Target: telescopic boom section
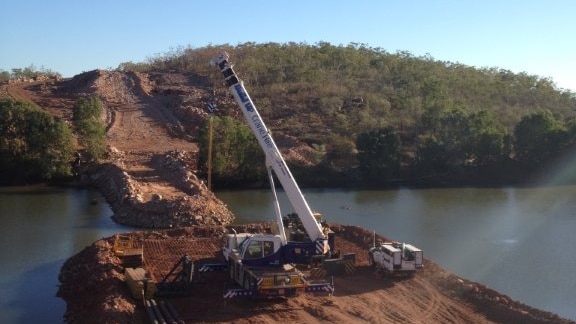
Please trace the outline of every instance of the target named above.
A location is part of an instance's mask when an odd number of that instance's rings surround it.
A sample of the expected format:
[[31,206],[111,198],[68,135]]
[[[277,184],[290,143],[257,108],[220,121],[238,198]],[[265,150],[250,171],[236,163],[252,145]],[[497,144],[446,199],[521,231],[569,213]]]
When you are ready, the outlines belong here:
[[226,84],[230,89],[237,103],[241,109],[248,124],[255,135],[266,156],[266,164],[273,169],[283,188],[292,206],[299,217],[305,229],[312,240],[318,240],[325,239],[325,236],[320,225],[316,220],[309,206],[292,175],[281,154],[251,99],[242,83],[237,76],[228,60],[229,57],[227,53],[222,53],[210,61],[211,65],[218,67],[224,76]]

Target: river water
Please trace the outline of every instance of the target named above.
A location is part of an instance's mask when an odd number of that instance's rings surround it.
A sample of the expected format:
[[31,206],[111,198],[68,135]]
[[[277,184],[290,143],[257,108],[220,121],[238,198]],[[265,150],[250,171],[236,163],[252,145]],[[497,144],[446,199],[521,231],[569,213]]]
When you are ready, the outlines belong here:
[[[576,320],[576,283],[574,279],[576,236],[572,235],[576,227],[576,186],[553,186],[534,188],[477,189],[440,189],[418,190],[412,189],[360,191],[326,190],[304,190],[307,200],[314,211],[322,212],[328,221],[359,226],[370,229],[391,239],[413,243],[424,250],[425,256],[458,275],[487,285],[492,288],[526,304]],[[55,296],[58,284],[57,276],[64,261],[98,239],[133,229],[114,224],[110,218],[112,212],[99,193],[90,190],[36,187],[32,188],[4,188],[0,190],[0,323],[61,323],[66,304]],[[237,223],[267,220],[273,220],[272,196],[270,190],[247,190],[243,191],[220,191],[216,193],[237,216]],[[280,191],[279,196],[284,214],[291,211],[284,195]]]
[[132,229],[115,224],[111,219],[112,211],[101,196],[96,191],[43,187],[25,187],[20,188],[0,188],[0,323],[62,323],[66,305],[62,299],[55,297],[58,287],[58,275],[61,267],[65,260],[100,238],[127,231]]

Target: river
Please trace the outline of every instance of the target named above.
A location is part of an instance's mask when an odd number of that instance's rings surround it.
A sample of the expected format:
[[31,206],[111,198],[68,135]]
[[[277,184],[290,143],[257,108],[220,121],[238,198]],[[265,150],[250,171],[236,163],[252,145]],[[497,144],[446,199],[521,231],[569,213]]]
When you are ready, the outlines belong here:
[[[424,250],[425,256],[458,275],[487,285],[492,288],[526,304],[576,320],[574,271],[576,262],[572,248],[576,247],[576,237],[572,234],[576,227],[576,186],[552,186],[533,188],[476,189],[413,189],[358,191],[332,190],[304,190],[306,197],[312,209],[321,212],[328,221],[359,226],[371,229],[388,238],[413,243]],[[0,310],[0,323],[60,323],[66,304],[56,296],[59,270],[65,260],[96,240],[113,234],[133,230],[111,222],[112,211],[99,194],[91,190],[34,187],[32,188],[0,188]],[[247,190],[242,191],[220,191],[216,193],[237,216],[237,223],[274,219],[270,190]],[[280,192],[279,196],[283,211],[290,212],[285,196]]]
[[70,257],[100,238],[131,230],[115,223],[111,220],[112,211],[100,194],[92,190],[68,189],[36,186],[34,187],[18,187],[0,188],[0,258],[1,262],[0,273],[0,323],[62,323],[66,304],[62,299],[55,297],[59,285],[58,276],[62,264]]

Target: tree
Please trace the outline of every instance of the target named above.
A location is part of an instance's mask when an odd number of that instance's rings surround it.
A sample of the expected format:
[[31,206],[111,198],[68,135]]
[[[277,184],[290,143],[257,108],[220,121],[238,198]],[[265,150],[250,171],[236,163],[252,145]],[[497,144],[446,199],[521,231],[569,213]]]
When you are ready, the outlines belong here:
[[85,148],[88,160],[97,160],[101,158],[105,150],[105,135],[106,129],[102,117],[104,110],[103,104],[97,96],[89,96],[78,99],[73,108],[73,123],[77,133],[79,144]]
[[[266,171],[264,154],[252,132],[246,125],[237,121],[230,117],[212,117],[213,140],[212,147],[212,176],[216,179],[232,181],[245,181],[250,182],[259,181],[265,178],[267,173]],[[207,171],[210,124],[209,126],[209,119],[201,130],[199,136],[199,165],[201,170]]]
[[25,68],[13,68],[11,73],[10,78],[27,78],[32,79],[37,78],[41,76],[54,77],[61,77],[60,74],[49,69],[42,68],[38,69],[32,64]]
[[415,163],[421,175],[446,172],[457,167],[467,166],[478,167],[496,163],[509,154],[510,148],[506,146],[508,135],[503,126],[491,113],[485,110],[471,113],[463,107],[452,107],[444,108],[434,104],[424,114],[421,122],[423,133],[420,137]]
[[434,136],[426,136],[421,139],[421,144],[417,147],[416,156],[414,160],[414,165],[416,173],[420,175],[432,175],[436,173],[442,173],[449,170],[450,166],[447,162],[448,160],[445,146],[443,146]]
[[508,135],[503,126],[496,120],[492,114],[487,111],[481,111],[471,114],[468,118],[469,139],[466,139],[467,155],[467,160],[470,165],[479,166],[484,166],[499,161],[510,154],[510,148],[506,146]]
[[565,126],[559,121],[548,111],[543,111],[530,114],[524,116],[515,128],[514,132],[515,136],[515,149],[518,160],[525,163],[530,166],[539,166],[562,151],[568,143],[569,135]]
[[[470,136],[470,129],[468,124],[469,118],[469,114],[467,110],[462,107],[451,107],[445,108],[438,105],[434,105],[427,110],[422,117],[422,133],[418,147],[419,156],[417,162],[431,165],[432,159],[437,167],[443,165],[440,169],[444,169],[454,166],[459,166],[464,164],[468,157],[468,143]],[[435,156],[429,155],[434,152],[441,155]]]
[[400,137],[389,127],[366,132],[359,134],[356,140],[356,146],[358,150],[358,157],[359,165],[363,178],[370,183],[381,183],[387,179],[397,176],[399,172],[400,163],[399,155],[401,146]]
[[10,79],[10,73],[6,71],[2,70],[0,70],[0,83],[4,83],[9,81]]
[[73,151],[72,132],[63,121],[54,118],[49,114],[31,103],[9,100],[0,100],[0,167],[1,179],[22,182],[33,180],[49,180],[55,177],[71,175],[71,162]]
[[346,138],[339,135],[330,135],[326,140],[328,148],[325,157],[330,160],[337,161],[346,161],[346,163],[350,163],[355,157],[355,151],[356,147],[354,142]]

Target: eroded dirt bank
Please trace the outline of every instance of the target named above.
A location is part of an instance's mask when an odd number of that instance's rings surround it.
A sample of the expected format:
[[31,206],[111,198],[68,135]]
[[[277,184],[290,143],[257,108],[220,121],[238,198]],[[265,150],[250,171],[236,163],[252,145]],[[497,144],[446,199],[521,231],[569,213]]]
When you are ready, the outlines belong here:
[[[527,306],[484,286],[455,276],[429,260],[425,260],[425,267],[414,278],[404,279],[383,278],[374,274],[368,265],[366,249],[371,245],[372,235],[369,231],[353,226],[331,225],[337,233],[336,246],[342,253],[356,253],[356,271],[350,274],[339,275],[335,277],[336,290],[334,296],[320,295],[301,295],[296,298],[264,301],[240,300],[223,301],[222,294],[226,273],[208,275],[193,287],[192,296],[168,299],[185,323],[276,323],[280,322],[301,323],[538,323],[575,323],[550,313]],[[96,242],[68,260],[60,273],[61,286],[58,295],[67,302],[66,321],[70,323],[145,323],[147,319],[142,303],[131,297],[124,281],[124,269],[112,250],[112,238],[106,238]],[[144,250],[144,266],[153,278],[163,278],[183,255],[188,255],[193,260],[219,260],[222,235],[228,230],[222,226],[204,226],[172,230],[133,233]],[[269,232],[269,225],[254,224],[235,228],[239,231]]]

